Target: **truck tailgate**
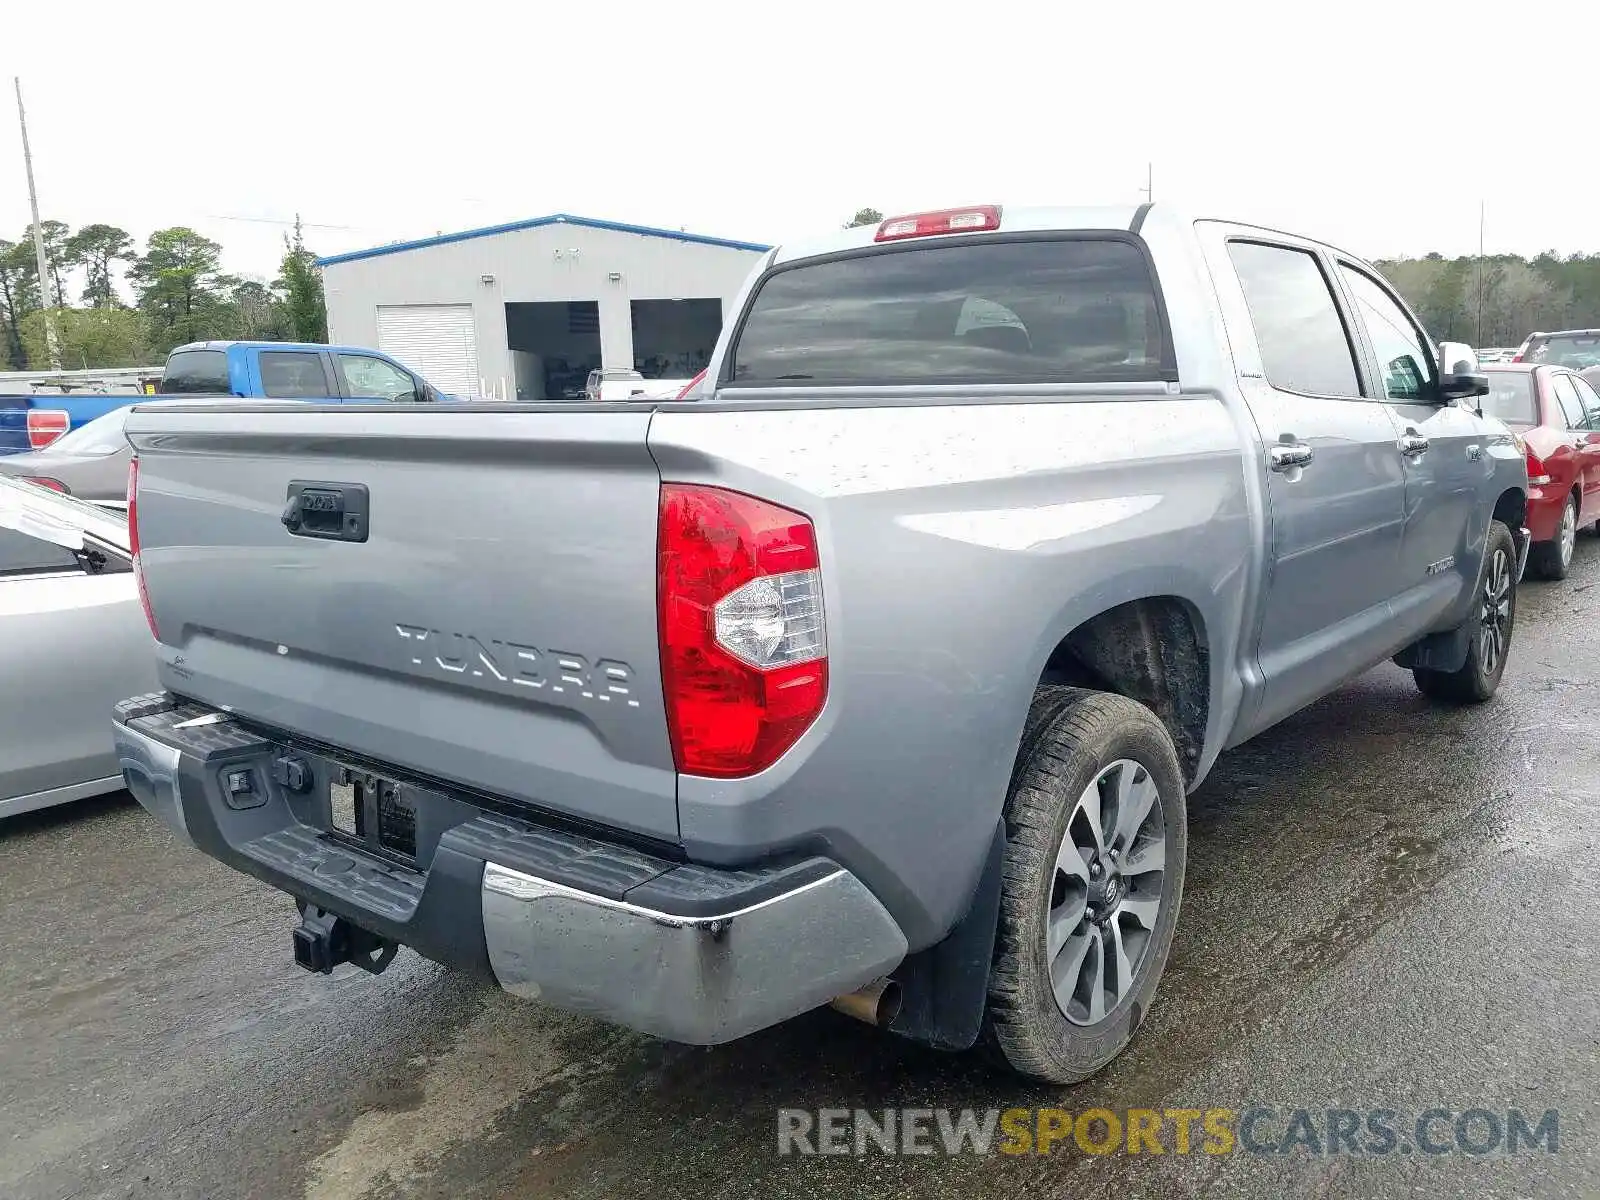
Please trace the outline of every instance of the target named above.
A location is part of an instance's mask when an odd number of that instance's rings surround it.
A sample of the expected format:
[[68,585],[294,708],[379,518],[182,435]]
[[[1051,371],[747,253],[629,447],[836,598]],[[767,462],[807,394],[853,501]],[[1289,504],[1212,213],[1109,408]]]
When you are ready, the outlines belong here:
[[[650,411],[291,406],[214,409],[150,409],[133,414],[126,425],[139,459],[138,519],[143,572],[159,633],[162,680],[169,689],[334,749],[559,812],[676,841],[676,780],[661,689],[654,580],[660,479],[646,445]],[[352,516],[366,488],[365,541],[322,536],[326,510],[342,501]],[[292,481],[306,494],[298,530],[285,521]]]

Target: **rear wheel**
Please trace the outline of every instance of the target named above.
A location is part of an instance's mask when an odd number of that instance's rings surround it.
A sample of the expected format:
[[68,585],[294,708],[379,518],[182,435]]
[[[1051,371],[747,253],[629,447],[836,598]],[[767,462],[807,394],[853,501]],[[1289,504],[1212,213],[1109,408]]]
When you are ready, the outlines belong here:
[[1497,520],[1491,524],[1471,612],[1467,623],[1470,639],[1466,660],[1460,670],[1448,672],[1418,668],[1412,671],[1419,690],[1430,697],[1458,703],[1479,703],[1492,698],[1503,676],[1514,626],[1516,598],[1516,548],[1508,528]]
[[1077,1082],[1099,1070],[1125,1047],[1149,1008],[1170,949],[1181,896],[1186,850],[1186,797],[1176,753],[1165,727],[1148,708],[1123,696],[1059,687],[1040,688],[1025,734],[1006,807],[1007,840],[999,925],[985,1021],[985,1037],[1010,1067],[1022,1074],[1053,1083]]
[[1563,510],[1562,517],[1554,538],[1549,541],[1536,543],[1530,548],[1529,565],[1538,577],[1551,580],[1561,580],[1567,576],[1572,561],[1576,540],[1578,521],[1578,503],[1576,497],[1569,496]]

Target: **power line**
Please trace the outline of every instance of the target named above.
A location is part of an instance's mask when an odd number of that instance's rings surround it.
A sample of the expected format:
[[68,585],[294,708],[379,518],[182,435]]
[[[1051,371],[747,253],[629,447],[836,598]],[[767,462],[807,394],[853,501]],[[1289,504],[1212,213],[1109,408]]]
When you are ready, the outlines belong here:
[[[295,219],[281,219],[239,215],[205,214],[203,219],[266,224],[291,227],[298,223]],[[355,231],[361,228],[346,225],[322,224],[307,222],[298,222],[303,228],[348,231]]]

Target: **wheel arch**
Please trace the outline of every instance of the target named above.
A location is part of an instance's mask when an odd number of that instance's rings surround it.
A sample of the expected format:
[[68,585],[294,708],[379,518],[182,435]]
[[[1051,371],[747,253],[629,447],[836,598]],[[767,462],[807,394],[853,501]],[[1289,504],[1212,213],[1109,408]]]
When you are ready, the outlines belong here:
[[1161,719],[1175,745],[1187,785],[1193,786],[1204,767],[1210,727],[1215,716],[1219,659],[1233,648],[1216,644],[1219,625],[1194,598],[1194,591],[1149,588],[1086,612],[1081,610],[1060,622],[1040,659],[1036,685],[1067,684],[1123,695],[1146,705]]
[[1492,514],[1494,520],[1501,521],[1511,529],[1514,537],[1520,538],[1520,532],[1526,517],[1527,495],[1522,489],[1513,487],[1503,490],[1495,501]]

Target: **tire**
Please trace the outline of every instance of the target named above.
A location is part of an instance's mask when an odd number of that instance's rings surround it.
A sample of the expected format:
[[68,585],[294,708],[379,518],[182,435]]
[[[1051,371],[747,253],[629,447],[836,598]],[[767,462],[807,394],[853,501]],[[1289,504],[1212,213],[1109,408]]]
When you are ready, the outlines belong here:
[[[996,944],[984,1021],[984,1040],[1013,1071],[1054,1085],[1077,1082],[1100,1070],[1123,1050],[1147,1013],[1170,951],[1182,890],[1187,843],[1185,783],[1171,737],[1151,709],[1119,695],[1049,685],[1039,689],[1027,723],[1005,808],[1007,839]],[[1052,983],[1050,949],[1064,984],[1062,1001]],[[1088,806],[1110,822],[1097,839]]]
[[1555,537],[1548,541],[1535,543],[1530,549],[1528,566],[1538,578],[1555,581],[1565,579],[1571,567],[1577,531],[1578,504],[1575,497],[1569,496],[1563,511],[1562,518]]
[[1508,527],[1495,520],[1490,526],[1483,561],[1474,590],[1473,606],[1467,624],[1471,629],[1468,654],[1461,669],[1451,672],[1415,668],[1412,673],[1419,689],[1430,698],[1453,703],[1483,703],[1495,694],[1504,672],[1514,630],[1517,586],[1515,545]]

